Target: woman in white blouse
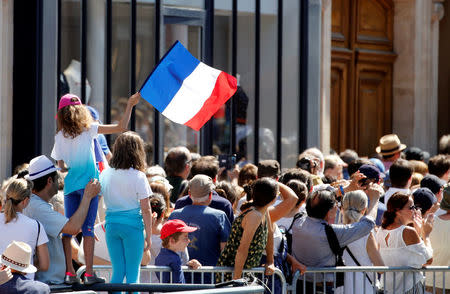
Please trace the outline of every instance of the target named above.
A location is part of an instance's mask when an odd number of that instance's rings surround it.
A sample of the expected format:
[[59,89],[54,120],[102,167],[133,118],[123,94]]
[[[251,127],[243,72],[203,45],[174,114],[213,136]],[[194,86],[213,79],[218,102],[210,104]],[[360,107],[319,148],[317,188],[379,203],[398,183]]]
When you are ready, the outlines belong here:
[[[432,258],[433,252],[429,238],[433,225],[433,215],[424,220],[422,219],[420,211],[416,209],[412,198],[405,194],[398,192],[389,198],[387,205],[387,211],[383,214],[382,228],[376,233],[376,240],[380,247],[380,253],[384,261],[387,266],[408,266],[416,268],[420,268],[425,264],[430,263]],[[401,273],[397,272],[394,279],[394,273],[386,273],[385,282],[383,286],[386,293],[405,293],[410,294],[423,293],[423,275],[418,272]],[[412,223],[414,227],[407,226]],[[385,281],[382,277],[381,282]]]
[[[384,263],[381,257],[378,249],[378,245],[372,232],[370,232],[365,236],[347,245],[343,253],[343,257],[347,266],[384,266]],[[344,224],[350,224],[358,222],[364,214],[368,205],[368,199],[365,193],[361,190],[357,190],[345,194],[342,201],[341,210]],[[373,293],[373,288],[377,286],[377,278],[371,272],[365,273],[354,273],[345,273],[344,294],[365,293]]]

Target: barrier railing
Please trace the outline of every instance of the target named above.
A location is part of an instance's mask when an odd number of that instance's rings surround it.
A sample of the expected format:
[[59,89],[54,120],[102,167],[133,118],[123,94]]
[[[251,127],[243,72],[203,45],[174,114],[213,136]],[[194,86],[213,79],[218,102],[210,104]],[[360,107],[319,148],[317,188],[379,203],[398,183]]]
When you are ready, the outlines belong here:
[[[343,287],[351,287],[354,293],[387,293],[391,294],[404,293],[410,290],[414,285],[418,285],[422,293],[426,293],[425,289],[430,293],[434,294],[439,293],[445,293],[446,283],[446,275],[450,276],[450,266],[430,266],[418,269],[409,267],[366,267],[346,266],[343,267],[308,268],[305,274],[301,275],[297,271],[293,277],[292,284],[288,286],[288,291],[292,293],[332,293],[331,290],[336,291],[337,287],[336,283],[337,273],[346,273],[351,278],[344,281],[351,280],[351,284]],[[380,287],[374,286],[372,281],[380,280]],[[366,278],[372,285],[369,289],[365,286]],[[437,275],[443,277],[436,278]],[[450,288],[450,283],[447,287]],[[435,284],[439,282],[438,286]],[[446,292],[450,293],[450,290]]]
[[[308,268],[306,273],[302,276],[298,271],[293,275],[292,283],[288,285],[282,272],[277,268],[274,275],[267,278],[264,274],[265,269],[261,267],[243,270],[244,273],[250,274],[263,282],[264,287],[272,293],[275,293],[275,278],[279,278],[281,289],[281,293],[310,293],[314,294],[325,293],[330,293],[338,288],[336,284],[337,273],[343,273],[348,275],[344,287],[351,287],[354,293],[390,293],[388,294],[404,293],[411,289],[415,284],[419,286],[422,293],[426,293],[425,288],[428,293],[434,294],[445,293],[446,284],[446,280],[450,279],[450,266],[430,266],[418,269],[409,267],[365,267],[348,266],[340,267]],[[219,276],[223,283],[225,273],[233,273],[233,267],[220,267],[204,266],[196,270],[186,267],[182,267],[184,272],[191,276],[190,283],[194,284],[194,275],[200,275],[200,283],[206,285],[211,285],[215,283],[215,275]],[[143,266],[141,269],[141,275],[150,275],[149,281],[143,281],[155,285],[162,284],[152,274],[167,272],[171,272],[170,267],[158,266]],[[106,278],[107,282],[111,280],[112,270],[111,266],[94,266],[94,271]],[[83,266],[77,273],[79,278],[84,271]],[[205,276],[210,274],[213,278],[206,281]],[[364,282],[369,281],[369,286]],[[450,283],[448,283],[447,288],[450,288]]]
[[[189,282],[194,285],[194,275],[200,275],[200,284],[216,284],[215,276],[218,275],[220,282],[224,282],[225,273],[232,273],[234,269],[231,267],[223,267],[203,266],[198,269],[193,269],[182,265],[183,272],[188,274],[184,276],[190,276]],[[276,282],[276,278],[278,278],[282,294],[287,293],[287,285],[286,280],[282,272],[277,268],[272,276],[264,276],[265,268],[263,267],[256,267],[258,268],[244,269],[242,274],[250,274],[262,282],[263,286],[272,293],[275,293]],[[164,272],[170,272],[170,281],[172,281],[172,273],[170,267],[164,266],[159,266],[149,265],[140,267],[141,282],[142,280],[142,276],[147,276],[143,282],[146,283],[160,284],[159,280],[157,279],[156,274],[162,274]],[[112,266],[104,266],[96,265],[93,270],[100,276],[104,277],[107,283],[110,282],[112,274]],[[83,265],[77,272],[78,279],[84,272],[85,268]],[[208,276],[212,276],[212,278],[208,278]]]

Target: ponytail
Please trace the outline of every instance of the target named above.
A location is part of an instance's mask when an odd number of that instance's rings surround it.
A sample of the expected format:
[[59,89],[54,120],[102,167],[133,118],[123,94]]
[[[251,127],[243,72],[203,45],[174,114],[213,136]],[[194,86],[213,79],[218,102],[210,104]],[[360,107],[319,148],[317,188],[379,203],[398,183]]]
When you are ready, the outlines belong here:
[[17,218],[17,205],[23,201],[31,196],[31,191],[33,186],[32,182],[24,179],[14,179],[8,186],[6,190],[6,200],[4,208],[5,224],[6,224]]
[[394,223],[396,215],[396,212],[390,211],[386,211],[383,213],[383,217],[381,226],[384,230],[385,229],[390,225]]

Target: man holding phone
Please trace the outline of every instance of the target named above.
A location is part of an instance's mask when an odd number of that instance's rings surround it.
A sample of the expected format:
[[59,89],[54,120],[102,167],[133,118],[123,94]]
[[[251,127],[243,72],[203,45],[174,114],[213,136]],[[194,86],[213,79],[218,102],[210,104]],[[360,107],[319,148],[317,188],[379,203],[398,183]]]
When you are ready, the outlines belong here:
[[[368,195],[372,191],[370,190],[376,189],[384,192],[383,187],[382,189],[381,182],[382,174],[375,165],[368,164],[364,164],[357,170],[366,177],[360,180],[359,181],[359,185],[364,192]],[[377,216],[375,221],[377,226],[381,226],[382,218],[383,214],[387,209],[385,204],[379,201],[377,211]]]

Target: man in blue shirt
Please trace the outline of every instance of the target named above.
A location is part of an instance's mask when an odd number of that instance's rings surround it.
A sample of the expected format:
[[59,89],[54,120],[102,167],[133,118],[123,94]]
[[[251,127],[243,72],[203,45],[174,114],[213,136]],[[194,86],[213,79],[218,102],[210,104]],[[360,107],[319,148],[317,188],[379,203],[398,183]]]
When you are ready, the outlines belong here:
[[[319,190],[310,195],[307,199],[306,206],[307,216],[296,221],[292,229],[293,235],[292,254],[295,259],[308,267],[330,267],[335,266],[336,261],[336,257],[331,248],[324,228],[335,219],[337,210],[337,204],[334,193],[327,190]],[[339,225],[331,224],[341,248],[343,248],[352,242],[357,240],[368,234],[374,228],[377,211],[378,201],[382,191],[372,188],[368,194],[369,201],[369,206],[367,210],[366,216],[362,217],[359,222],[347,225]],[[312,292],[313,285],[311,275],[306,275],[306,293]],[[297,285],[297,293],[303,293],[303,281],[298,280]],[[332,274],[325,276],[327,282],[331,282],[335,279]]]
[[[209,176],[203,175],[195,175],[189,183],[189,193],[194,205],[188,205],[181,209],[173,211],[168,219],[179,219],[190,225],[199,229],[189,234],[192,241],[188,248],[190,258],[198,260],[202,265],[211,266],[215,266],[222,250],[227,242],[231,227],[227,217],[224,212],[208,206],[211,202],[214,185],[212,180]],[[194,278],[197,284],[199,280],[196,274]],[[205,283],[210,278],[205,275]]]
[[[215,184],[219,168],[219,164],[217,160],[214,156],[204,156],[192,163],[191,174],[193,176],[200,174],[209,176]],[[211,200],[208,206],[215,209],[223,211],[226,215],[230,223],[232,223],[234,219],[233,211],[231,203],[226,199],[220,196],[213,190]],[[188,205],[192,205],[192,199],[187,195],[178,199],[175,204],[175,210],[180,209]]]

